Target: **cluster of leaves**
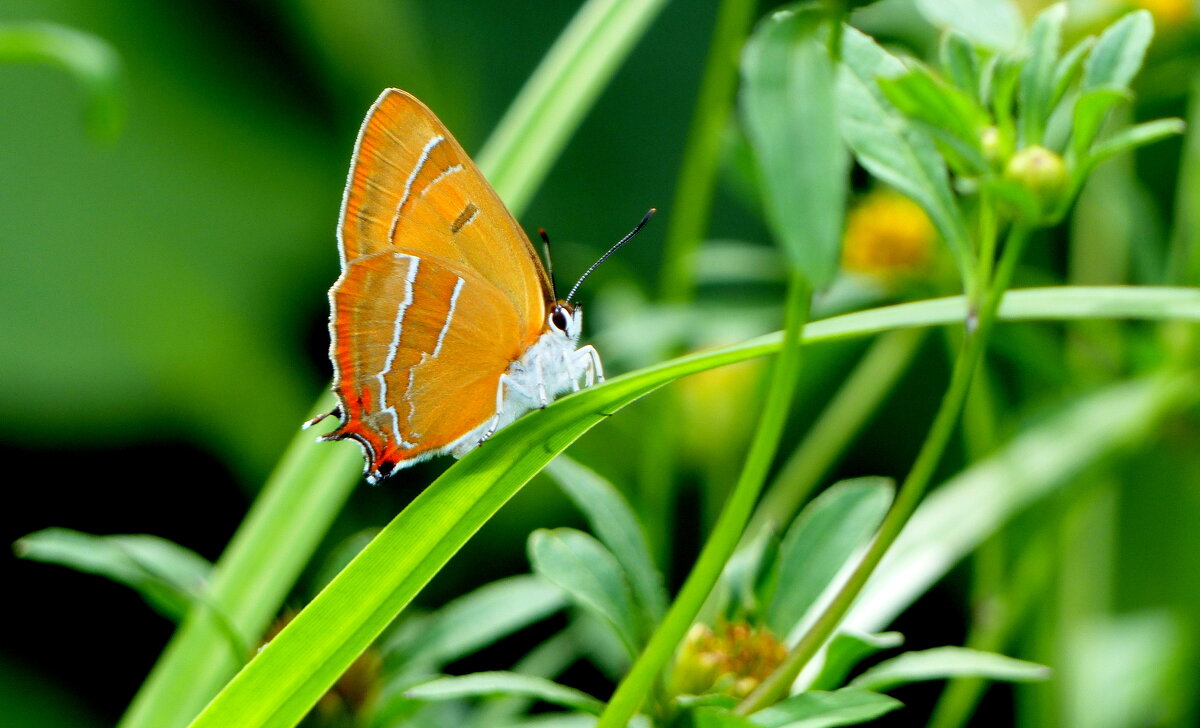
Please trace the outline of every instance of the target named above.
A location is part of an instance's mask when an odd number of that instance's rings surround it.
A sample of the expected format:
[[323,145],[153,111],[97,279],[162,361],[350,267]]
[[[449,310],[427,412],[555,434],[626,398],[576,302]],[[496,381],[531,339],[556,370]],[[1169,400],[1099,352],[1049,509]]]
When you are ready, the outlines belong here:
[[[1125,99],[1150,37],[1149,16],[1137,12],[1061,54],[1063,6],[1045,10],[1017,51],[997,52],[953,29],[940,45],[941,72],[891,55],[862,32],[834,25],[810,8],[776,14],[762,24],[746,49],[744,115],[759,160],[765,209],[793,264],[816,286],[835,276],[849,157],[921,205],[950,247],[969,292],[989,285],[998,228],[1043,226],[1059,221],[1090,170],[1103,159],[1180,130],[1177,120],[1152,121],[1102,139],[1101,129],[1111,110]],[[569,528],[532,533],[527,546],[534,574],[492,583],[428,615],[406,614],[376,646],[383,656],[382,687],[356,720],[366,725],[588,725],[605,703],[553,679],[582,657],[618,681],[667,615],[669,598],[637,518],[615,487],[581,466],[560,459],[550,469],[596,535]],[[897,655],[848,680],[859,661],[900,644],[900,636],[875,630],[1011,514],[1129,433],[1096,430],[1098,421],[1145,421],[1156,409],[1153,386],[1142,384],[1075,407],[1037,434],[1076,432],[1024,478],[1026,489],[1001,488],[1026,453],[1022,440],[938,492],[946,496],[918,513],[923,528],[894,550],[909,559],[885,565],[881,577],[905,580],[902,596],[866,594],[871,616],[851,615],[829,643],[820,666],[804,674],[792,696],[747,716],[737,710],[746,685],[717,674],[710,680],[681,680],[664,673],[634,724],[684,722],[721,727],[851,725],[900,707],[886,692],[908,682],[964,675],[1013,680],[1043,679],[1046,668],[989,653],[946,647]],[[473,532],[553,456],[605,415],[680,375],[779,350],[777,337],[653,367],[571,398],[498,434],[486,453],[458,463],[376,539],[199,719],[217,725],[233,714],[255,726],[301,714]],[[893,498],[892,484],[880,478],[834,484],[778,534],[768,529],[744,545],[727,564],[717,591],[698,617],[702,626],[743,625],[746,633],[774,635],[786,649],[805,633],[841,574],[877,530]],[[143,537],[94,537],[54,530],[30,536],[19,545],[23,555],[107,575],[140,590],[156,609],[177,620],[193,604],[215,616],[236,655],[247,655],[246,641],[210,591],[208,565],[168,544]],[[443,676],[450,664],[569,605],[569,627],[534,649],[509,671]],[[892,314],[892,322],[833,321],[804,335],[833,338],[900,325],[961,320],[964,308],[928,306]],[[709,668],[685,645],[670,673],[694,675]],[[961,523],[985,497],[994,501],[985,519]],[[529,712],[534,700],[567,709],[535,718]],[[938,559],[930,559],[930,534],[937,534]],[[826,187],[805,182],[832,173]],[[796,169],[795,158],[813,161],[810,169]]]

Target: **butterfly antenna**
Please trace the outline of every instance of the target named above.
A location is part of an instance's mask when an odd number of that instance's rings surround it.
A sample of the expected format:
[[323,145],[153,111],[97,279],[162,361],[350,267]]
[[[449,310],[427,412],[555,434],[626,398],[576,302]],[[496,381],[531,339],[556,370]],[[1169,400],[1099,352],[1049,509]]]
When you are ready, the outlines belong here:
[[557,300],[557,288],[553,269],[550,242],[548,234],[544,228],[539,228],[538,233],[543,241],[544,252],[547,272],[550,279],[552,296]]
[[651,208],[644,216],[638,224],[626,235],[615,244],[584,272],[574,285],[567,296],[564,300],[571,301],[577,290],[585,279],[600,265],[636,235],[647,223],[656,212],[656,208]]

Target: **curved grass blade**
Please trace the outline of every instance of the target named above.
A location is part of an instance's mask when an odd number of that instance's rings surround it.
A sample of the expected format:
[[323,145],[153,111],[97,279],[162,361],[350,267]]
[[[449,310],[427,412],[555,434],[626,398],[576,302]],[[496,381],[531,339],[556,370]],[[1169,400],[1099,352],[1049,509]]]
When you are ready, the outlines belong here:
[[[565,397],[511,425],[451,467],[394,520],[295,619],[237,675],[192,724],[198,728],[292,726],[458,550],[512,496],[550,460],[589,429],[634,400],[681,376],[777,352],[782,337],[773,333],[732,346],[688,355],[609,380],[605,384]],[[1010,320],[1113,318],[1181,319],[1200,322],[1200,290],[1175,288],[1075,287],[1015,291],[1006,296],[1000,317]],[[838,316],[811,324],[805,330],[805,343],[844,339],[901,327],[961,323],[966,312],[966,300],[960,296]],[[340,449],[358,454],[348,445]]]

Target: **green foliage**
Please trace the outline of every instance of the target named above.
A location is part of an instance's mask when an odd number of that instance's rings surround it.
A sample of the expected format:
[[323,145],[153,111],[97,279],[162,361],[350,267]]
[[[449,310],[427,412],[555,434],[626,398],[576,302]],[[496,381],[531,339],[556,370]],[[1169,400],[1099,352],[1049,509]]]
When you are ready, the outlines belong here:
[[[1128,591],[1131,577],[1112,568],[1119,540],[1186,511],[1186,499],[1131,528],[1114,484],[1141,481],[1120,468],[1129,451],[1170,448],[1194,435],[1200,290],[1126,284],[1187,279],[1198,249],[1191,210],[1200,182],[1184,169],[1169,255],[1158,246],[1165,203],[1130,212],[1128,251],[1079,233],[1102,225],[1083,204],[1116,167],[1101,164],[1185,132],[1182,119],[1138,120],[1173,103],[1139,104],[1133,85],[1144,63],[1159,64],[1147,10],[1083,29],[1061,3],[1025,20],[1010,1],[883,3],[850,15],[851,3],[804,3],[764,17],[740,49],[741,95],[732,99],[735,56],[750,20],[748,3],[722,2],[685,170],[663,277],[672,307],[648,304],[628,284],[597,295],[599,311],[621,311],[622,325],[595,322],[612,339],[630,339],[609,362],[640,367],[525,416],[443,472],[356,554],[312,578],[324,587],[280,633],[249,657],[349,498],[360,459],[352,447],[314,445],[308,433],[294,440],[221,559],[213,566],[182,546],[150,536],[94,536],[64,529],[41,530],[16,542],[17,554],[125,583],[180,628],[122,721],[122,726],[292,726],[302,721],[374,728],[536,726],[791,728],[863,724],[904,706],[886,692],[922,680],[1014,681],[1034,724],[1129,725],[1196,710],[1182,668],[1197,652],[1180,612],[1195,597],[1184,583]],[[272,315],[224,291],[228,275],[260,282],[242,260],[278,259],[308,227],[306,193],[318,188],[316,135],[270,116],[271,102],[255,98],[237,113],[275,131],[243,146],[246,166],[286,178],[285,205],[243,197],[261,182],[191,172],[186,160],[155,181],[156,139],[197,118],[187,135],[224,128],[195,100],[122,140],[144,152],[129,174],[152,193],[213,191],[209,209],[250,220],[225,242],[189,235],[178,210],[115,193],[114,219],[152,239],[166,264],[155,269],[140,256],[108,256],[112,232],[100,230],[94,246],[54,248],[87,222],[31,213],[42,202],[16,191],[0,210],[27,238],[38,222],[47,241],[8,274],[5,303],[48,302],[48,320],[5,319],[6,356],[15,409],[28,410],[48,388],[29,373],[49,372],[79,416],[36,416],[83,429],[111,398],[137,417],[140,388],[174,380],[176,431],[196,428],[243,468],[274,446],[258,435],[307,389],[263,332]],[[478,158],[498,191],[520,214],[611,79],[666,5],[660,0],[620,3],[590,1],[560,33]],[[839,271],[853,162],[927,214],[948,259],[905,285],[864,284]],[[58,25],[0,23],[0,59],[66,67],[89,93],[89,131],[115,135],[124,98],[113,45]],[[894,654],[904,637],[882,629],[967,558],[971,582],[968,644]],[[738,220],[734,241],[702,249],[696,273],[689,268],[716,194],[720,131],[730,118],[729,171],[751,217],[757,215],[780,251],[757,248],[757,220]],[[525,542],[531,573],[508,577],[470,563],[436,587],[467,592],[434,609],[413,603],[486,526],[487,549],[512,555]],[[621,411],[657,389],[694,373],[706,391],[705,423],[678,418],[687,390],[652,418]],[[949,327],[950,383],[935,407],[927,383],[941,377],[913,328]],[[354,11],[319,29],[343,75],[380,48],[346,46]],[[908,475],[845,479],[808,498],[861,432],[863,453],[846,470]],[[29,272],[61,264],[77,300],[35,295]],[[103,287],[152,275],[164,291],[132,305]],[[560,526],[559,492],[525,486],[546,468],[587,529]],[[965,722],[978,696],[951,689],[938,728]],[[1155,203],[1169,181],[1136,179],[1127,160],[1121,190]],[[1037,233],[1076,216],[1066,272],[1053,265],[1061,236]],[[1080,259],[1129,254],[1108,264],[1112,285],[1090,285]],[[768,355],[773,366],[762,380],[712,370]],[[570,666],[586,660],[617,687],[576,686]],[[916,10],[927,24],[916,42],[884,21]],[[855,338],[887,334],[847,377]],[[698,525],[673,499],[695,497],[716,520]],[[324,11],[282,4],[297,29],[317,21]],[[783,331],[754,337],[739,315],[783,324]],[[721,341],[722,346],[668,359],[682,342]],[[674,487],[698,481],[700,492],[645,493],[647,482]],[[1135,684],[1103,665],[1114,654],[1142,679]],[[235,352],[206,364],[190,354],[205,345]],[[18,149],[14,170],[38,170],[42,157]],[[707,449],[701,464],[681,457],[688,436]],[[125,342],[138,366],[114,367],[116,342]],[[159,309],[177,312],[180,326],[150,326]],[[81,341],[56,334],[68,318],[88,333]],[[433,49],[406,45],[404,59],[434,59]],[[1072,284],[1011,291],[1016,281],[1060,282]],[[238,402],[236,421],[205,390]],[[608,112],[593,123],[617,137],[616,119]],[[144,227],[129,224],[131,204],[146,210]],[[94,363],[95,380],[61,373]],[[598,425],[600,431],[563,458],[559,454]],[[144,58],[133,56],[134,80],[145,84]],[[414,5],[394,9],[421,28]],[[1060,552],[1086,533],[1092,547]],[[227,91],[211,79],[195,96]],[[920,376],[899,378],[915,356]],[[602,174],[600,160],[572,174]],[[1044,322],[1075,322],[1064,335]],[[104,164],[74,150],[82,165]]]

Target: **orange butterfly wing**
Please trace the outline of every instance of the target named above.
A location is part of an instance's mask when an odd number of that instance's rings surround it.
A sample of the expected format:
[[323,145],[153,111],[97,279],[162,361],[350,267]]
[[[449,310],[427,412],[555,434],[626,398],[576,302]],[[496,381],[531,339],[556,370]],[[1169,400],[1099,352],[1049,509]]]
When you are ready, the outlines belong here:
[[343,203],[339,238],[343,273],[331,291],[331,353],[342,423],[327,439],[353,438],[363,446],[368,458],[368,473],[375,477],[441,452],[495,415],[498,378],[541,335],[551,294],[548,277],[527,237],[455,139],[424,105],[403,91],[389,89],[380,96],[362,126]]

